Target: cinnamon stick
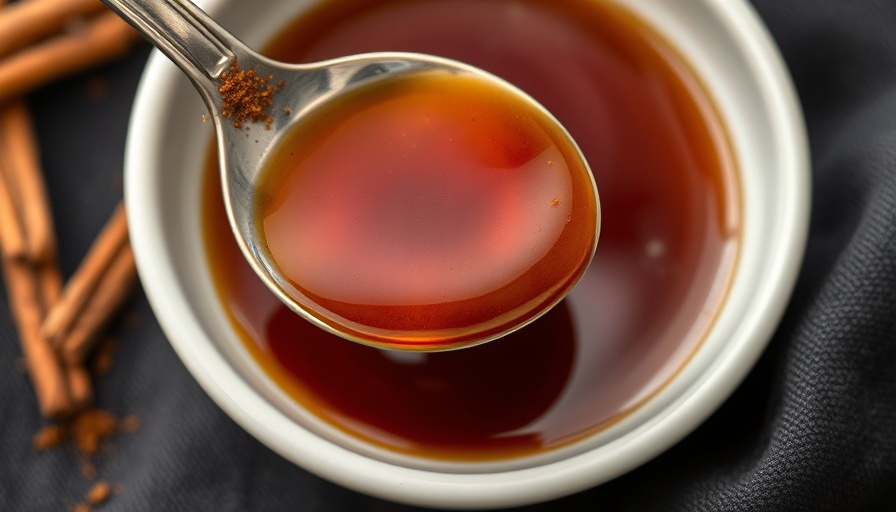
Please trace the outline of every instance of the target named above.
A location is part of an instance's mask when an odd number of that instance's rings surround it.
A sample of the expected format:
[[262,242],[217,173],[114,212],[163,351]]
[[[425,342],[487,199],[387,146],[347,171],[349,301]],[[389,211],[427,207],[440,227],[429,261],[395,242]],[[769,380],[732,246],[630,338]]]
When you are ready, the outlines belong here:
[[35,263],[44,261],[55,260],[56,254],[54,229],[46,189],[39,162],[38,150],[30,115],[23,101],[12,101],[0,107],[0,147],[5,148],[0,156],[3,162],[10,194],[14,202],[25,235],[24,240],[28,250],[29,258]]
[[[23,102],[9,100],[45,83],[124,54],[136,39],[136,32],[111,12],[86,18],[104,7],[98,0],[22,0],[0,10],[0,56],[8,55],[0,61],[0,252],[10,305],[17,328],[28,372],[32,379],[41,413],[50,418],[65,416],[93,401],[90,376],[81,362],[96,335],[128,295],[136,280],[133,256],[127,241],[123,207],[107,242],[97,241],[96,246],[108,245],[105,256],[99,255],[101,275],[87,276],[87,282],[79,285],[88,298],[69,309],[55,307],[61,298],[62,280],[56,259],[55,235],[30,117]],[[59,343],[80,356],[62,359],[59,351],[41,331],[49,311],[74,311],[61,325]],[[51,34],[59,34],[33,46],[28,45]]]
[[0,61],[0,101],[23,94],[39,86],[44,85],[51,81],[123,55],[137,39],[137,33],[114,13],[110,12],[100,14],[88,20],[83,27],[68,34],[58,36],[12,54]]
[[130,296],[137,279],[133,252],[129,243],[125,243],[117,252],[115,257],[72,327],[70,333],[62,343],[60,350],[61,358],[71,364],[81,364],[99,339],[99,334]]
[[[4,157],[0,177],[0,196],[7,195],[9,200],[3,202],[0,223],[8,226],[0,232],[0,246],[4,254],[2,263],[10,304],[28,371],[34,387],[40,412],[47,417],[63,417],[92,402],[92,390],[89,375],[81,365],[63,364],[54,348],[39,332],[48,308],[59,299],[63,280],[56,259],[54,230],[42,175],[37,160],[37,150],[26,105],[17,101],[0,108],[0,156]],[[9,249],[17,243],[21,244],[21,250],[13,256]]]
[[[77,364],[62,360],[63,374],[67,385],[72,412],[82,410],[93,403],[93,390],[90,375],[82,363]],[[42,322],[46,321],[46,312],[54,306],[60,298],[62,286],[62,279],[60,270],[54,257],[53,261],[41,263],[33,269],[37,280],[37,285],[40,289],[43,301],[42,316]],[[53,344],[47,340],[52,348]]]
[[0,56],[4,55],[28,45],[42,38],[60,31],[75,18],[91,14],[104,8],[103,4],[98,0],[21,0],[0,10]]
[[73,406],[69,393],[68,384],[63,367],[55,350],[39,333],[42,309],[39,286],[28,261],[4,258],[2,263],[11,310],[16,324],[27,369],[33,384],[39,408],[43,417],[56,418],[66,416],[72,412]]
[[60,299],[49,312],[40,332],[55,346],[61,347],[63,341],[68,335],[75,321],[82,311],[105,273],[128,238],[125,207],[120,202],[110,219],[95,240],[82,263],[69,280]]

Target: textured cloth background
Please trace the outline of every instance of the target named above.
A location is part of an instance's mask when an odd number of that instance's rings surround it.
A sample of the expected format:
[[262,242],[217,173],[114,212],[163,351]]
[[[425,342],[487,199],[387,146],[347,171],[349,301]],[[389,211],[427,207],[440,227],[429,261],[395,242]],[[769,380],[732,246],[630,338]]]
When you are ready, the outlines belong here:
[[[660,457],[613,482],[567,498],[522,509],[529,511],[582,510],[878,510],[896,510],[896,3],[892,0],[755,0],[755,6],[775,37],[793,74],[805,110],[813,156],[813,215],[807,255],[792,303],[766,354],[736,393],[699,429]],[[100,508],[104,511],[237,511],[266,510],[337,511],[402,511],[414,509],[354,493],[310,475],[262,446],[222,414],[188,374],[165,339],[140,292],[129,307],[131,320],[114,327],[120,346],[112,372],[96,381],[99,404],[119,415],[137,414],[143,422],[140,431],[115,439],[114,450],[97,461],[99,477],[122,485],[122,492]],[[121,195],[121,171],[126,125],[136,84],[147,54],[145,46],[127,60],[44,89],[30,96],[56,222],[64,274],[70,275]],[[36,453],[29,441],[41,425],[28,378],[15,370],[19,352],[4,293],[0,293],[0,511],[65,510],[81,498],[89,485],[79,473],[80,458],[72,449]]]

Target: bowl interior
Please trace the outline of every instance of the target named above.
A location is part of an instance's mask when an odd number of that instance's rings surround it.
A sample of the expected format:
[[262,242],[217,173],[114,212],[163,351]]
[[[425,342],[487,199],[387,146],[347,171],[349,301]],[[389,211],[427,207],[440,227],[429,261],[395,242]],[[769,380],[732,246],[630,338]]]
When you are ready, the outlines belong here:
[[[126,200],[139,272],[155,312],[180,358],[207,392],[239,424],[277,452],[309,470],[345,486],[385,498],[424,505],[462,507],[509,506],[548,499],[603,482],[634,467],[666,449],[698,425],[734,390],[763,350],[786,305],[802,255],[808,220],[808,159],[801,115],[789,78],[768,35],[747,3],[686,0],[620,1],[650,23],[686,56],[709,92],[728,129],[740,175],[743,210],[743,238],[735,275],[726,303],[706,340],[674,379],[635,413],[582,442],[523,460],[470,464],[420,460],[377,449],[327,426],[290,399],[256,366],[221,310],[206,264],[200,226],[200,182],[207,145],[213,133],[211,123],[202,124],[206,109],[187,79],[164,56],[153,54],[141,84],[130,126],[126,159]],[[224,26],[253,47],[259,47],[286,21],[314,2],[218,0],[199,3]]]

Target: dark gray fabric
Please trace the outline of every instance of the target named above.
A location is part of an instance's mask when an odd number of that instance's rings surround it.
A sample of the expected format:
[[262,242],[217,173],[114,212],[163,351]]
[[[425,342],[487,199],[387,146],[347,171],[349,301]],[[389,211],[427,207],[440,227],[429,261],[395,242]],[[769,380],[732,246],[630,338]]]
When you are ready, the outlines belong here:
[[[650,463],[606,485],[561,500],[525,508],[530,511],[579,510],[896,510],[896,1],[756,0],[755,4],[777,40],[792,71],[806,114],[812,147],[814,204],[808,253],[792,303],[767,352],[744,383],[716,414],[686,439]],[[106,511],[409,510],[413,509],[363,496],[324,481],[283,460],[250,437],[219,411],[191,378],[168,345],[141,293],[128,308],[137,321],[117,323],[113,329],[121,344],[113,371],[96,382],[101,406],[121,415],[137,414],[143,426],[136,434],[120,437],[98,463],[99,477],[122,485],[123,491],[100,509]],[[123,147],[131,100],[147,51],[145,47],[125,61],[44,89],[28,98],[35,115],[56,223],[64,273],[70,274],[120,196]],[[89,484],[78,474],[79,458],[71,449],[36,454],[29,440],[41,425],[27,377],[15,370],[19,353],[4,294],[0,294],[0,510],[65,510],[82,497]],[[90,92],[105,85],[106,93],[97,97]]]

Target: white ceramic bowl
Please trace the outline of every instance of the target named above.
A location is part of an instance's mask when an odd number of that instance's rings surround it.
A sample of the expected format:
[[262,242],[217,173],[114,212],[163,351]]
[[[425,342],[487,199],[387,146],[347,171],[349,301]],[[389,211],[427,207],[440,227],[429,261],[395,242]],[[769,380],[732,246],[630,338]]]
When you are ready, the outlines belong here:
[[[461,508],[511,506],[550,499],[602,483],[645,462],[677,442],[710,415],[743,379],[766,345],[786,306],[802,257],[808,225],[809,179],[807,144],[800,110],[789,77],[767,32],[747,3],[739,0],[619,0],[649,22],[686,57],[709,90],[727,126],[737,160],[743,197],[744,231],[736,273],[725,305],[704,343],[672,381],[635,412],[605,431],[540,458],[473,466],[458,464],[423,464],[367,446],[322,424],[283,394],[255,364],[228,323],[214,293],[201,242],[199,204],[201,170],[211,127],[196,129],[206,109],[186,78],[160,54],[152,55],[140,87],[132,117],[126,155],[126,197],[132,238],[142,282],[160,322],[181,359],[206,391],[234,420],[272,449],[317,475],[359,491],[400,502]],[[199,4],[249,44],[257,47],[311,1],[258,0],[210,0]]]

